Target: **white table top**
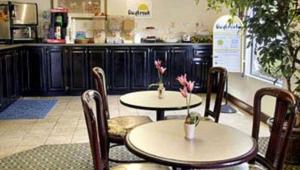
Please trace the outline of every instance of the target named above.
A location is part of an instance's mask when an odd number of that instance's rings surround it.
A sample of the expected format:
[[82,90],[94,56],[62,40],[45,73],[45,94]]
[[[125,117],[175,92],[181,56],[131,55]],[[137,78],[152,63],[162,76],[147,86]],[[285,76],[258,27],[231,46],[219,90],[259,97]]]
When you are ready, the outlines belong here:
[[[176,110],[185,109],[186,107],[186,102],[185,98],[181,95],[179,91],[165,91],[164,97],[161,99],[158,98],[158,92],[156,91],[137,91],[139,92],[134,92],[123,95],[120,98],[120,102],[125,105],[131,107],[143,109],[154,110],[162,109],[163,110]],[[199,105],[203,102],[201,97],[194,94],[192,94],[190,107],[194,107]]]
[[130,131],[126,138],[126,145],[132,152],[146,159],[167,165],[187,166],[201,168],[206,168],[219,167],[225,165],[235,165],[244,162],[246,162],[254,157],[257,151],[257,143],[252,137],[234,128],[228,126],[207,121],[201,121],[196,129],[195,139],[191,140],[184,139],[184,124],[183,120],[165,120],[167,121],[162,121],[145,124],[137,127]]

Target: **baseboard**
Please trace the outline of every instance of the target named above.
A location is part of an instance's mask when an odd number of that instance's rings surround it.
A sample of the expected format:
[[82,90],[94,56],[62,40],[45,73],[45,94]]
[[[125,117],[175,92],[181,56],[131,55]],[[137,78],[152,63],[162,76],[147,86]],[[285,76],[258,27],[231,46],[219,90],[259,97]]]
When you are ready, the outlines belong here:
[[[224,95],[227,97],[228,101],[229,101],[240,109],[251,115],[253,115],[253,107],[247,103],[239,99],[228,93]],[[262,117],[261,118],[264,123],[266,123],[269,118],[271,117],[264,113],[262,113]]]

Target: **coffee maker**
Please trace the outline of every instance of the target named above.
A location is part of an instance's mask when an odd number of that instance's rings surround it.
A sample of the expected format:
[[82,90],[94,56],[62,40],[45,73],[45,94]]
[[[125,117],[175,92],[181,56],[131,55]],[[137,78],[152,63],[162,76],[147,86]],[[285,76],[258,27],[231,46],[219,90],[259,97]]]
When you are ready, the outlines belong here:
[[56,9],[51,9],[51,22],[49,27],[47,43],[58,43],[62,44],[66,43],[66,40],[65,40],[67,32],[68,20],[68,9],[64,8],[54,8]]

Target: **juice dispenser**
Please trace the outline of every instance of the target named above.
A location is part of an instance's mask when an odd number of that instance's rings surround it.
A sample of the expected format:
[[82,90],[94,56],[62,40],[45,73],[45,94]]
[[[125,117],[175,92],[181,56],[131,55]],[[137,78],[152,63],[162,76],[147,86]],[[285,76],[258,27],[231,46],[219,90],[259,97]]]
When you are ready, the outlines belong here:
[[50,43],[66,43],[66,42],[65,38],[67,33],[68,19],[68,10],[65,8],[54,8],[56,9],[51,9],[51,22],[49,28],[48,37],[47,42]]

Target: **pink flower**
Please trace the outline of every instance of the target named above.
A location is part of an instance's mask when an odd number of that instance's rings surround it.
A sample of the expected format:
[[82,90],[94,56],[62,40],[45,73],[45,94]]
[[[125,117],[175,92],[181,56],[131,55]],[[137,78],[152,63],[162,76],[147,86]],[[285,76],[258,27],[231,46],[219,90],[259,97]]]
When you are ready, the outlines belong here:
[[185,74],[180,76],[179,75],[176,79],[182,86],[186,86],[187,82],[188,84],[187,79],[187,75]]
[[180,88],[180,92],[184,98],[187,98],[188,94],[187,88],[185,85],[182,90],[182,88]]
[[156,69],[160,70],[158,69],[161,67],[161,63],[163,63],[159,60],[155,60],[155,65]]
[[161,67],[158,69],[161,75],[163,75],[167,69],[163,67]]
[[190,92],[192,92],[192,89],[193,91],[195,81],[191,82],[193,81],[190,81],[186,83],[187,90]]

